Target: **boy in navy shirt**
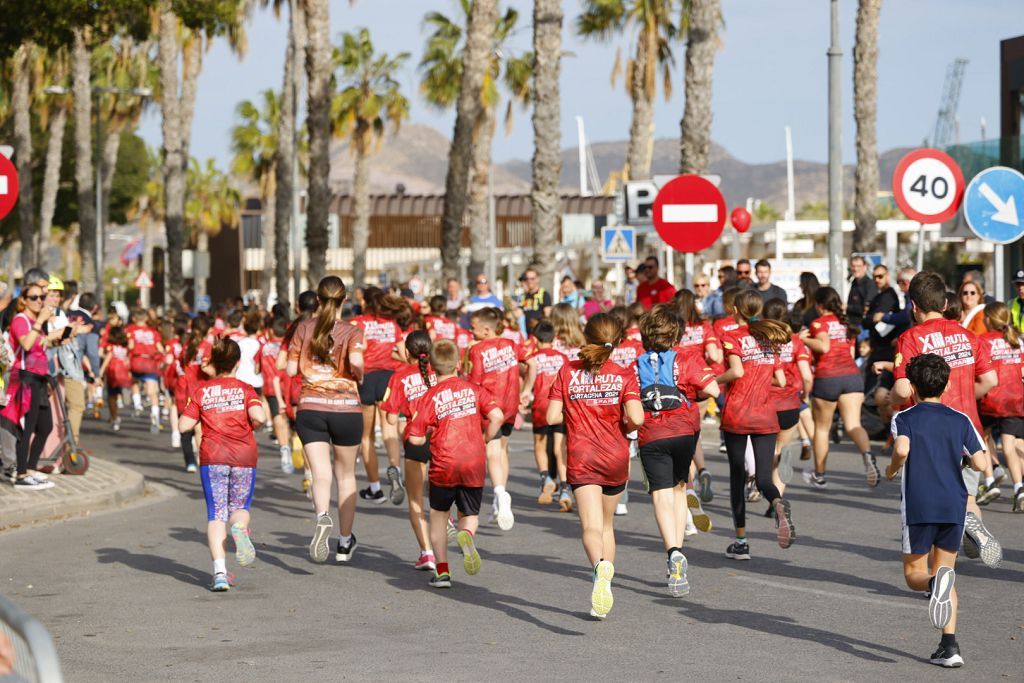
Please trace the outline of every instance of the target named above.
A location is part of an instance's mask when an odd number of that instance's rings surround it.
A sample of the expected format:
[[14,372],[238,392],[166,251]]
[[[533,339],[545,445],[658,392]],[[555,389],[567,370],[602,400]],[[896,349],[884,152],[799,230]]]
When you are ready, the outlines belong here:
[[911,360],[906,370],[917,405],[896,414],[892,422],[894,454],[885,475],[892,480],[903,466],[901,511],[903,565],[906,584],[915,591],[930,591],[929,610],[932,625],[943,632],[939,647],[930,659],[931,663],[946,667],[960,667],[963,663],[955,636],[957,600],[954,566],[964,530],[967,491],[960,471],[964,458],[969,456],[972,469],[982,470],[985,460],[984,445],[970,419],[962,413],[942,404],[941,397],[949,383],[950,367],[942,357],[934,354],[921,354]]

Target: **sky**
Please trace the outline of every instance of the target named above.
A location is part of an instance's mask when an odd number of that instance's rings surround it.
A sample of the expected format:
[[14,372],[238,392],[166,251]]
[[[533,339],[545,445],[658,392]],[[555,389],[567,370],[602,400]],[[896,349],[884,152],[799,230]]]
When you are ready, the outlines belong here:
[[[724,28],[715,62],[712,139],[746,163],[776,162],[785,156],[783,127],[792,126],[795,158],[818,161],[827,159],[827,51],[829,39],[829,2],[825,0],[721,0]],[[879,31],[878,150],[920,145],[934,128],[948,65],[959,56],[968,59],[959,105],[961,141],[981,140],[981,120],[987,121],[987,138],[999,136],[999,40],[1024,34],[1024,3],[1012,0],[884,0]],[[236,104],[268,88],[280,89],[287,38],[287,15],[277,20],[269,9],[255,11],[248,24],[249,53],[239,60],[220,39],[207,53],[200,78],[191,154],[200,158],[213,157],[226,167]],[[629,136],[630,104],[620,80],[614,89],[609,81],[617,47],[628,53],[630,42],[627,36],[604,43],[582,40],[574,34],[581,0],[564,0],[562,86],[562,147],[577,145],[576,116],[582,116],[590,142],[621,140]],[[425,36],[421,17],[431,9],[458,17],[456,0],[331,0],[331,36],[367,26],[379,51],[412,53],[399,79],[412,104],[411,121],[430,125],[450,136],[455,114],[434,110],[419,97],[417,67]],[[840,44],[843,55],[843,158],[849,162],[855,158],[852,88],[852,62],[856,9],[856,0],[841,0]],[[659,91],[655,117],[656,136],[677,138],[683,109],[683,43],[676,46],[673,94],[666,102]],[[528,111],[516,111],[512,134],[497,133],[493,147],[494,160],[529,159],[532,152],[532,130]],[[531,1],[503,0],[521,13],[509,50],[515,52],[531,49]],[[152,110],[143,121],[141,133],[151,146],[160,144],[159,113]]]

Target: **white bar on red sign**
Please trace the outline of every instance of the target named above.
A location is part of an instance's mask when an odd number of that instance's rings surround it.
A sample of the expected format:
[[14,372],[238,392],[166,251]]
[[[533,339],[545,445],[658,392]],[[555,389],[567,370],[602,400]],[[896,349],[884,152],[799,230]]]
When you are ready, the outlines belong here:
[[0,176],[0,195],[7,195],[9,191],[8,180],[8,176]]
[[667,204],[662,206],[662,221],[672,223],[709,223],[718,221],[718,204]]

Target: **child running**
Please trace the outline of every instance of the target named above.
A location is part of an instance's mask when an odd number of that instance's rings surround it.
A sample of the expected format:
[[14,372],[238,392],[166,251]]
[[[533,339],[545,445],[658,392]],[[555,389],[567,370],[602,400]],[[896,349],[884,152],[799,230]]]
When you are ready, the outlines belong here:
[[[430,492],[430,511],[429,536],[436,553],[436,568],[429,585],[436,588],[451,588],[451,578],[447,554],[449,514],[453,503],[458,511],[458,530],[456,539],[462,551],[464,568],[467,574],[474,575],[480,571],[481,561],[474,539],[477,530],[487,463],[485,444],[497,436],[504,421],[504,412],[491,397],[487,390],[457,377],[459,354],[457,346],[449,340],[439,340],[430,351],[430,363],[437,374],[437,382],[423,397],[407,431],[409,443],[422,447],[430,437],[431,464],[429,470]],[[481,434],[481,417],[487,420],[486,435]]]
[[128,337],[123,326],[108,328],[106,339],[101,348],[104,358],[100,371],[100,376],[104,378],[106,384],[111,427],[114,432],[120,431],[121,423],[119,414],[120,404],[120,399],[125,389],[130,389],[132,385],[129,356]]
[[555,492],[559,492],[558,502],[562,511],[567,512],[572,511],[572,500],[566,480],[564,449],[565,424],[549,425],[546,418],[550,389],[558,373],[567,360],[564,354],[552,348],[554,329],[549,321],[540,320],[534,328],[532,335],[537,348],[527,361],[528,369],[527,378],[522,391],[521,406],[524,410],[531,406],[531,420],[534,439],[534,453],[540,479],[539,505],[548,505],[552,503]]
[[255,484],[258,450],[253,432],[267,421],[260,399],[251,386],[235,378],[241,355],[237,343],[231,340],[216,340],[211,355],[204,363],[202,371],[212,378],[196,388],[190,396],[178,426],[180,432],[189,433],[201,422],[204,436],[200,450],[200,473],[208,514],[207,538],[213,564],[213,574],[210,591],[221,592],[229,590],[231,582],[226,569],[225,550],[229,523],[237,563],[243,567],[254,563],[256,552],[250,537],[250,508]]
[[150,432],[155,433],[160,430],[159,373],[164,351],[158,332],[150,326],[146,310],[139,308],[132,312],[133,323],[125,329],[128,339],[130,366],[133,380],[132,391],[133,409],[137,418],[143,411],[139,386],[143,386],[150,403]]
[[283,346],[283,339],[288,327],[288,321],[284,318],[275,318],[267,332],[261,359],[260,371],[263,379],[263,388],[276,441],[279,447],[280,467],[285,474],[292,474],[295,470],[292,460],[291,454],[289,420],[285,412],[286,403],[283,383],[288,381],[287,377],[282,378],[277,368],[277,360]]
[[971,420],[964,414],[942,404],[941,397],[950,385],[950,367],[940,356],[925,352],[904,365],[905,380],[909,380],[916,405],[895,415],[891,427],[894,438],[894,453],[885,475],[891,481],[903,467],[901,509],[903,568],[906,585],[914,591],[929,591],[929,613],[932,625],[943,632],[939,645],[929,662],[944,667],[960,667],[964,664],[956,638],[958,596],[954,586],[955,578],[954,565],[964,532],[967,491],[961,471],[963,457],[969,457],[972,469],[981,470],[986,460],[983,443]]
[[613,524],[615,509],[628,481],[629,445],[625,434],[639,428],[645,422],[636,374],[611,361],[614,348],[623,341],[625,332],[617,320],[607,313],[598,313],[589,320],[584,330],[585,345],[580,349],[579,359],[563,365],[552,387],[547,415],[549,425],[565,422],[568,442],[567,476],[575,496],[583,534],[583,546],[593,570],[593,585],[591,597],[591,615],[599,619],[606,618],[613,606],[611,583],[614,576],[615,542]]

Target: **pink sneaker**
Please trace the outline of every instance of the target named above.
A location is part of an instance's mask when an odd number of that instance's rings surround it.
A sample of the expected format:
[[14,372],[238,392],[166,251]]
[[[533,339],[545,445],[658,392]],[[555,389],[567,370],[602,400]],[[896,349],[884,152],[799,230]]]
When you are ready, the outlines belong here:
[[436,564],[434,554],[429,554],[421,555],[414,564],[414,569],[425,571],[427,570],[432,571],[436,570]]

